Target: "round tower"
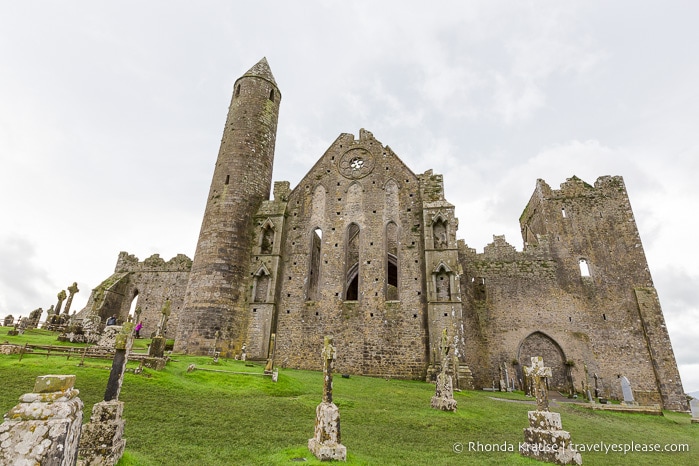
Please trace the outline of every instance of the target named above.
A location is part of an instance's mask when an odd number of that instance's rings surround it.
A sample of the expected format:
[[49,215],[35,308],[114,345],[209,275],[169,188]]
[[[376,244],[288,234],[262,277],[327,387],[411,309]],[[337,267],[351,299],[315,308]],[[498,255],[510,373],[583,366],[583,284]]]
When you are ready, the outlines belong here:
[[232,97],[213,176],[178,328],[174,350],[194,354],[205,354],[215,346],[226,355],[239,351],[245,340],[246,322],[245,304],[250,281],[249,272],[253,232],[252,218],[264,200],[269,199],[272,177],[274,152],[279,108],[281,95],[267,62],[265,57],[235,82]]

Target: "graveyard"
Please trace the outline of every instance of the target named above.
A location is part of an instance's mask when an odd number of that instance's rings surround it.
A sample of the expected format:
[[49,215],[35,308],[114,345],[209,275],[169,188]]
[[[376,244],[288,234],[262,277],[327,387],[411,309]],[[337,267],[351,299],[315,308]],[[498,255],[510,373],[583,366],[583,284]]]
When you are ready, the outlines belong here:
[[[518,391],[453,390],[455,410],[434,409],[431,404],[436,385],[429,382],[336,374],[332,379],[332,393],[328,393],[323,372],[278,368],[277,382],[264,372],[265,362],[172,354],[163,370],[150,369],[129,358],[118,398],[123,404],[124,438],[127,444],[118,465],[203,464],[211,465],[248,464],[322,464],[309,449],[309,439],[313,438],[317,407],[329,400],[339,411],[342,422],[342,444],[346,449],[346,464],[368,465],[381,464],[545,464],[520,454],[517,447],[524,441],[523,430],[529,427],[528,413],[537,408],[537,400]],[[577,400],[568,401],[550,392],[549,410],[559,414],[564,428],[581,453],[583,464],[699,464],[699,424],[692,424],[690,414],[664,411],[662,416],[622,412],[592,410]],[[41,354],[0,355],[0,409],[4,415],[16,405],[21,395],[31,392],[37,376],[52,374],[75,374],[74,386],[84,404],[83,423],[88,423],[94,405],[103,400],[113,360],[45,351]],[[77,346],[56,340],[58,333],[34,328],[19,335],[8,335],[9,327],[1,327],[0,341],[18,345]],[[648,445],[671,445],[688,451],[665,452],[647,451],[604,451],[604,447],[629,445],[644,448]],[[145,352],[150,339],[134,339],[133,353]],[[333,353],[318,347],[317,354],[306,357],[321,358]]]

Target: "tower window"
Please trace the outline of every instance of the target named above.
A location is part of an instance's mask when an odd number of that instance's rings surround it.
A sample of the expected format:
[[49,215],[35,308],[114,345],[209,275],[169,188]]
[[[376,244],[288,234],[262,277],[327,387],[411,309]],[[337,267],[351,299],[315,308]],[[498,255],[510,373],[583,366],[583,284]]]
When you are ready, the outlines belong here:
[[239,83],[236,87],[235,92],[235,97],[238,97],[240,93],[240,85]]
[[561,209],[562,217],[565,218],[567,217],[566,213],[565,208],[563,208]]
[[580,271],[581,277],[590,277],[589,265],[588,264],[587,260],[584,259],[580,259],[579,262]]
[[275,100],[274,89],[271,89],[270,92],[269,99],[270,101],[274,101]]
[[226,185],[228,185],[230,180],[230,175],[226,175],[225,184]]

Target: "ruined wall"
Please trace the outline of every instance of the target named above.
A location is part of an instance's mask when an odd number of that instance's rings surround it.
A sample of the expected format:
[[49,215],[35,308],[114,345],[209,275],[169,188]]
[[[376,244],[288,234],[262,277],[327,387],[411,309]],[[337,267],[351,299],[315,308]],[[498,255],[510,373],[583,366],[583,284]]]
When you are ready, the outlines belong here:
[[624,184],[620,177],[600,177],[593,186],[573,177],[553,191],[543,180],[539,180],[533,196],[520,219],[525,246],[521,254],[498,236],[480,255],[463,246],[461,259],[465,273],[462,280],[467,308],[465,322],[478,336],[478,341],[468,345],[467,357],[487,360],[490,364],[471,367],[475,378],[482,385],[489,386],[500,362],[526,362],[522,349],[530,350],[543,343],[542,334],[549,338],[549,347],[558,346],[565,363],[554,368],[554,378],[562,385],[568,383],[566,371],[570,371],[577,390],[585,377],[584,368],[586,364],[590,376],[599,374],[603,394],[618,398],[622,396],[617,376],[626,375],[641,399],[660,403],[664,397],[666,407],[678,407],[681,385],[659,306],[655,300],[641,300],[648,305],[639,306],[638,288],[654,290]]
[[184,295],[189,277],[192,261],[185,255],[179,254],[166,262],[157,253],[141,262],[134,256],[122,251],[117,262],[115,273],[128,273],[128,283],[124,290],[124,295],[117,313],[122,319],[126,318],[132,305],[132,300],[137,299],[136,306],[142,310],[140,317],[144,325],[140,336],[148,337],[155,331],[160,320],[164,304],[169,298],[171,314],[167,322],[165,334],[166,338],[175,338],[179,320],[183,307]]
[[157,253],[141,262],[138,258],[125,252],[120,252],[114,274],[104,281],[93,290],[84,309],[76,316],[81,320],[90,315],[99,315],[103,325],[110,316],[116,315],[119,321],[127,321],[134,299],[137,299],[136,306],[142,308],[140,317],[143,322],[141,336],[148,337],[155,331],[161,318],[161,312],[166,300],[171,299],[171,315],[166,328],[166,338],[175,338],[175,336],[192,262],[187,256],[180,254],[165,262]]
[[[384,147],[368,132],[361,129],[359,139],[349,134],[341,135],[289,195],[283,239],[283,253],[276,318],[277,360],[282,366],[320,370],[320,361],[307,355],[317,353],[324,335],[334,335],[338,352],[337,371],[344,372],[419,378],[424,376],[427,346],[422,238],[422,218],[418,179],[388,147]],[[316,252],[312,253],[316,229],[320,232]],[[395,237],[387,242],[387,231]]]

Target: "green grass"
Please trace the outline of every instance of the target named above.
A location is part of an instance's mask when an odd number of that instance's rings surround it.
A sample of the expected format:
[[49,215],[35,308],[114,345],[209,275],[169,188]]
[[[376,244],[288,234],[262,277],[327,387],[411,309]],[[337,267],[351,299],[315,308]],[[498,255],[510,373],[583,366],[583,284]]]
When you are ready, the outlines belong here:
[[[295,459],[306,458],[305,464],[319,464],[305,447],[313,433],[316,407],[322,397],[322,373],[280,369],[278,383],[273,383],[268,377],[198,371],[186,372],[188,365],[227,371],[262,373],[262,365],[249,366],[242,362],[222,359],[216,365],[207,357],[176,356],[162,372],[145,369],[142,375],[126,372],[120,398],[125,404],[127,449],[119,465],[259,465],[298,464]],[[457,413],[440,412],[429,408],[434,385],[416,381],[388,380],[356,376],[346,379],[336,376],[334,380],[334,401],[339,406],[342,422],[342,442],[348,449],[348,464],[381,465],[542,464],[513,452],[469,451],[469,442],[517,448],[523,437],[522,429],[527,426],[527,411],[533,409],[531,404],[494,400],[490,396],[518,401],[529,400],[522,395],[473,391],[456,393]],[[691,451],[682,453],[624,453],[583,452],[584,464],[658,465],[699,464],[699,424],[691,425],[689,415],[665,412],[665,417],[593,411],[571,404],[563,404],[552,408],[562,415],[564,429],[570,432],[575,443],[628,443],[689,444]],[[21,362],[14,356],[0,356],[0,412],[8,412],[21,394],[31,391],[35,376],[51,373],[77,374],[76,386],[85,405],[84,421],[89,419],[91,406],[102,398],[109,373],[110,361],[89,359],[81,368],[73,358],[26,355]],[[49,333],[40,344],[50,344],[55,335]],[[452,446],[463,443],[464,451],[456,454]]]

